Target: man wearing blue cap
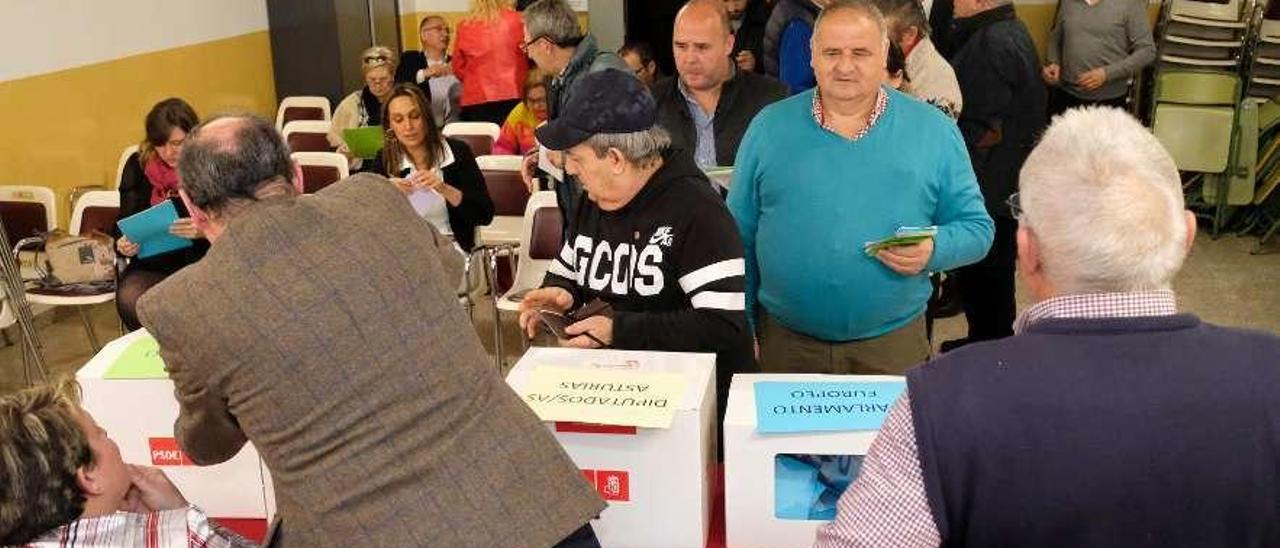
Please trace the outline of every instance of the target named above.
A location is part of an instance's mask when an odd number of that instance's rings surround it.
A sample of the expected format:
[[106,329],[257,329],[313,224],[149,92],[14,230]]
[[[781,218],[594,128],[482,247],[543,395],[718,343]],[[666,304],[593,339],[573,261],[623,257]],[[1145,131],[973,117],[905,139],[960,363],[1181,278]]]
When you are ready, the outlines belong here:
[[565,170],[582,181],[587,198],[568,222],[567,235],[559,257],[553,261],[542,288],[531,292],[522,301],[520,323],[530,337],[537,332],[539,311],[577,312],[574,322],[565,329],[564,346],[717,353],[718,392],[723,401],[731,375],[754,367],[744,311],[744,252],[735,222],[688,151],[672,148],[670,135],[656,124],[656,108],[653,96],[632,74],[612,69],[587,75],[579,84],[578,97],[560,117],[535,130],[538,141],[548,148],[565,151]]

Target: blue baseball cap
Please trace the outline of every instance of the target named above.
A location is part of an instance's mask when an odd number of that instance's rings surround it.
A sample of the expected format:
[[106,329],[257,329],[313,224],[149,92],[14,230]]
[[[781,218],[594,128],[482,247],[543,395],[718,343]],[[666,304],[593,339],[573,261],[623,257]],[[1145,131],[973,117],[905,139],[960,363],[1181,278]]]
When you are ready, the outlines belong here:
[[588,74],[574,84],[573,98],[560,115],[535,130],[536,139],[542,146],[554,150],[566,150],[581,143],[596,134],[634,133],[652,128],[656,122],[657,112],[655,100],[646,86],[632,72],[613,69],[607,69]]

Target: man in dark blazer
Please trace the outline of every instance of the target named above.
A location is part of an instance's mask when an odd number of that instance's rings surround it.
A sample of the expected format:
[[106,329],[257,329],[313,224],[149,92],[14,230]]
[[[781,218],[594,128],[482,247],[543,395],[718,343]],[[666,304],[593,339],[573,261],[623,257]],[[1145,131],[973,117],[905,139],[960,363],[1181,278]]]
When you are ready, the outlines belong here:
[[671,134],[673,146],[692,152],[699,167],[729,166],[734,164],[739,144],[750,122],[762,108],[786,96],[786,87],[774,78],[739,69],[729,57],[734,48],[734,40],[729,17],[720,0],[693,0],[682,8],[675,19],[673,44],[678,75],[657,82],[653,89],[658,108],[658,124]]
[[174,434],[192,461],[210,465],[232,458],[248,440],[255,444],[273,475],[281,520],[276,546],[525,546],[598,546],[587,522],[605,507],[543,425],[494,372],[455,297],[459,257],[413,210],[403,195],[381,176],[358,175],[310,196],[298,196],[302,178],[284,142],[268,121],[253,117],[223,117],[196,128],[187,139],[180,167],[183,200],[213,245],[204,260],[177,273],[147,293],[138,305],[143,324],[157,339],[180,406]]

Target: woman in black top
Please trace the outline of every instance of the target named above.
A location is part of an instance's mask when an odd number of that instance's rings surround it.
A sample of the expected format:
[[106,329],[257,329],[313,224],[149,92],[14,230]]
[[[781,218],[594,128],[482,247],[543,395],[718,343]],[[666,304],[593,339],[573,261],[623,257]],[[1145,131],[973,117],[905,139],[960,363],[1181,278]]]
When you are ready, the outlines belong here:
[[[147,115],[145,123],[146,139],[139,145],[139,151],[127,159],[120,184],[120,219],[126,218],[167,200],[173,200],[181,216],[187,214],[178,196],[177,164],[182,145],[188,132],[200,122],[191,105],[179,98],[170,98],[156,104]],[[208,248],[208,242],[187,216],[171,224],[169,231],[174,235],[192,240],[193,246],[143,258],[137,257],[140,246],[116,230],[116,248],[121,256],[132,258],[118,280],[115,302],[122,321],[130,331],[141,327],[136,315],[135,305],[138,298],[150,288],[170,275],[202,258]]]
[[451,235],[464,251],[469,251],[475,246],[475,227],[490,224],[495,210],[481,172],[470,149],[464,142],[444,137],[432,118],[425,96],[416,86],[398,83],[384,105],[383,118],[388,127],[383,150],[373,162],[375,171],[390,178],[410,198],[418,212],[444,234]]

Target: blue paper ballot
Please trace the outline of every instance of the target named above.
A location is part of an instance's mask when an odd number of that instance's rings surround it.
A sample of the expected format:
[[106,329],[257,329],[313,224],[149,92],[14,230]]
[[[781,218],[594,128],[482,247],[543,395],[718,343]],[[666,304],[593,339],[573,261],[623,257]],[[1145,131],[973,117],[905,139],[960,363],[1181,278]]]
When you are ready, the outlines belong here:
[[118,221],[118,226],[123,234],[139,246],[138,258],[145,258],[193,246],[191,240],[175,236],[169,233],[169,226],[179,218],[177,210],[171,200],[164,200],[158,204],[138,213]]
[[833,382],[758,382],[754,385],[758,433],[875,430],[879,429],[889,409],[905,388],[905,380],[855,383]]
[[775,459],[774,492],[775,498],[775,517],[779,519],[796,520],[827,521],[835,518],[839,498],[860,473],[863,455],[852,455],[776,454]]

